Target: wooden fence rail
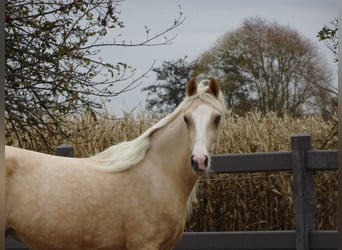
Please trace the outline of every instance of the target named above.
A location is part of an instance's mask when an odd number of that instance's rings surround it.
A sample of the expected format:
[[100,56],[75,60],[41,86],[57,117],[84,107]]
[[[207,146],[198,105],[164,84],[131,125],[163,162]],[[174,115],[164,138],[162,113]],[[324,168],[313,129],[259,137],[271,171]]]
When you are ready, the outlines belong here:
[[[291,152],[274,152],[242,154],[233,154],[217,155],[213,156],[211,174],[226,173],[258,172],[277,171],[291,171],[293,174],[294,198],[295,220],[295,226],[296,230],[276,231],[258,231],[236,232],[186,232],[175,248],[177,250],[214,250],[218,249],[233,250],[243,250],[247,249],[252,250],[270,249],[285,250],[304,250],[315,249],[328,250],[337,249],[337,231],[319,231],[315,230],[314,220],[315,216],[313,175],[316,171],[337,170],[338,150],[312,150],[311,145],[311,136],[304,134],[299,134],[291,137]],[[66,145],[62,145],[56,148],[56,154],[63,156],[73,156],[73,150],[71,146]],[[11,239],[6,239],[6,249],[11,249],[11,245],[18,244]]]

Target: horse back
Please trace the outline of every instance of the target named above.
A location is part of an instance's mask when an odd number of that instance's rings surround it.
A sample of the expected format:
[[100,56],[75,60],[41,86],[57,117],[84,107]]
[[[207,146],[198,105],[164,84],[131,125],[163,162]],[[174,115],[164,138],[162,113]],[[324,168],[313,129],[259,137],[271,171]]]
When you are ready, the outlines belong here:
[[5,159],[6,179],[6,183],[8,183],[13,175],[15,174],[17,169],[18,169],[18,165],[20,161],[20,158],[25,157],[21,154],[27,151],[22,149],[10,146],[5,146]]
[[6,179],[7,181],[11,179],[14,175],[18,173],[18,171],[26,169],[27,170],[32,169],[32,167],[40,165],[39,164],[39,162],[47,156],[50,156],[44,154],[32,151],[14,147],[10,146],[5,146],[5,161],[6,175]]

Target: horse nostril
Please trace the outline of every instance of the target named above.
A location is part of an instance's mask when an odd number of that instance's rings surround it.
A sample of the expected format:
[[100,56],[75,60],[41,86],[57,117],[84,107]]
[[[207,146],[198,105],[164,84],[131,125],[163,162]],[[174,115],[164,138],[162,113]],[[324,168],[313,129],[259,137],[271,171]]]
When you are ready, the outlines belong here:
[[195,164],[195,162],[193,158],[194,158],[194,155],[192,155],[191,158],[191,165],[194,166]]
[[208,157],[209,156],[205,155],[205,159],[204,163],[207,168],[208,166]]

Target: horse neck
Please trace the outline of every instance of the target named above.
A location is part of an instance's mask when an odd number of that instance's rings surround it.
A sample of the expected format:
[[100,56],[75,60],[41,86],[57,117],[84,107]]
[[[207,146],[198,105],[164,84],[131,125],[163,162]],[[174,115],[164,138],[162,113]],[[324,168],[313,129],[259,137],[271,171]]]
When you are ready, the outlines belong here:
[[175,185],[181,188],[186,196],[190,195],[193,187],[197,180],[198,176],[193,171],[190,164],[191,151],[189,147],[188,136],[188,132],[182,116],[179,116],[169,124],[155,132],[151,137],[151,146],[148,153],[155,160],[153,161],[159,163],[154,166],[158,168],[162,167],[163,173],[167,175],[175,181]]

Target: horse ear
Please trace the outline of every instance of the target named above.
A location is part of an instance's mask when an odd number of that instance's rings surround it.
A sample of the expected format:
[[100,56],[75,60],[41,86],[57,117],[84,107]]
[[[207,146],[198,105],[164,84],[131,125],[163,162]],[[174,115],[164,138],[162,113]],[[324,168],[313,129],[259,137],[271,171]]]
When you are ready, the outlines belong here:
[[219,83],[214,78],[210,78],[209,87],[209,92],[213,94],[216,97],[218,97],[220,89],[219,87]]
[[197,93],[197,85],[196,78],[191,78],[191,79],[188,83],[186,87],[186,94],[187,96],[191,96]]

